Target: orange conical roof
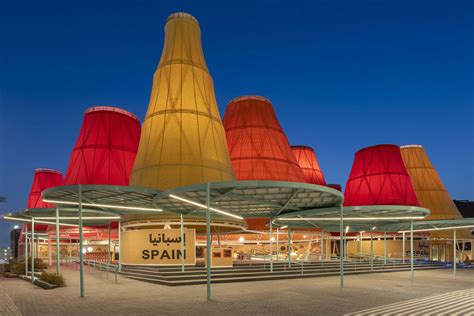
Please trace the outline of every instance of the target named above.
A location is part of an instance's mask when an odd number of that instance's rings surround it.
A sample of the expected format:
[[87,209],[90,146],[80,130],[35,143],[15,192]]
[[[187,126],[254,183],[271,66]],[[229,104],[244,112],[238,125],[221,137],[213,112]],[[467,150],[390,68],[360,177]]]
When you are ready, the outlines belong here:
[[228,105],[224,117],[223,122],[226,133],[228,147],[233,166],[238,180],[263,180],[305,182],[303,173],[296,160],[287,138],[280,125],[274,111],[272,104],[268,99],[257,96],[243,96],[232,100]]
[[326,185],[326,182],[324,176],[317,160],[316,155],[312,147],[305,146],[299,145],[297,146],[293,146],[291,147],[297,161],[304,174],[305,180],[308,183],[320,185]]
[[432,213],[426,218],[431,220],[444,219],[458,219],[463,217],[455,205],[451,197],[438,174],[427,155],[425,149],[420,145],[408,145],[401,147],[401,152],[404,163],[410,175],[414,188],[415,192],[422,207],[430,209]]
[[356,152],[350,176],[346,185],[344,196],[344,205],[349,206],[382,205],[401,205],[418,206],[419,204],[417,199],[409,176],[403,162],[400,152],[400,148],[395,145],[377,145],[364,148]]

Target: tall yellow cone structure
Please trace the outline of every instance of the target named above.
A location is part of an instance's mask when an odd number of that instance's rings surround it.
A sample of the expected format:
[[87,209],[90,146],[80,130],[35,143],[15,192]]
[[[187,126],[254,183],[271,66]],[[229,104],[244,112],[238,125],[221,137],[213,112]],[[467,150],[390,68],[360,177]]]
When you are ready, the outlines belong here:
[[[463,217],[455,205],[451,197],[426,153],[425,149],[420,145],[407,145],[400,147],[403,161],[409,174],[418,200],[421,206],[430,209],[432,213],[426,218],[430,220],[458,219]],[[452,236],[452,231],[439,231],[431,235],[437,237]],[[467,231],[460,234],[467,235]]]
[[136,186],[157,188],[162,190],[205,182],[235,180],[234,173],[228,151],[225,134],[215,97],[213,83],[206,64],[201,45],[201,33],[198,21],[192,16],[186,13],[176,13],[169,16],[166,23],[164,45],[160,62],[154,75],[153,84],[148,110],[143,124],[138,152],[130,178],[130,186]]

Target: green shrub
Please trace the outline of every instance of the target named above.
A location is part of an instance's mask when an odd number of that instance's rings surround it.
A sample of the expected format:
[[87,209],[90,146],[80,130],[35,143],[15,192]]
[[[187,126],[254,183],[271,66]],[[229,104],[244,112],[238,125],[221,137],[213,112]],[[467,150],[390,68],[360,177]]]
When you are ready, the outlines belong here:
[[64,277],[60,274],[59,275],[55,273],[42,272],[41,276],[40,274],[40,279],[48,283],[60,286],[65,286],[65,281]]
[[25,274],[25,266],[24,261],[13,261],[11,262],[10,263],[10,272],[17,274]]

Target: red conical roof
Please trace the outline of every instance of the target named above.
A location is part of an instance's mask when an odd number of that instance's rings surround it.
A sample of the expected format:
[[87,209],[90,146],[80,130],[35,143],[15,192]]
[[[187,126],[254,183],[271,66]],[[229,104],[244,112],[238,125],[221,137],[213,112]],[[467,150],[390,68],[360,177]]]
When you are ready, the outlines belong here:
[[34,170],[34,177],[32,185],[27,204],[27,208],[50,208],[55,207],[51,204],[43,202],[41,196],[41,192],[49,188],[63,185],[63,176],[61,172],[51,169],[39,168]]
[[296,160],[286,137],[277,119],[271,102],[265,98],[256,96],[243,96],[232,100],[228,105],[223,120],[229,151],[237,180],[267,180],[282,181],[305,182],[303,173]]
[[345,206],[382,205],[403,205],[418,206],[419,204],[417,199],[409,176],[403,162],[401,155],[399,146],[393,145],[377,145],[361,149],[356,152],[350,176],[345,189]]
[[292,150],[299,165],[303,172],[306,182],[308,183],[320,185],[326,185],[325,179],[318,162],[313,148],[306,146],[291,146]]
[[[32,185],[30,193],[28,197],[27,208],[51,208],[55,206],[53,205],[42,201],[41,192],[46,189],[63,185],[63,177],[62,173],[56,170],[43,168],[39,168],[34,170],[34,176]],[[39,231],[43,231],[47,229],[48,225],[40,224],[35,224],[35,230]],[[29,230],[31,230],[31,224],[27,224]],[[22,225],[22,233],[24,230],[26,225]],[[20,240],[23,240],[23,236],[22,234]]]
[[128,185],[130,174],[135,158],[138,147],[141,129],[139,120],[130,112],[114,107],[109,107],[102,106],[90,108],[85,112],[82,126],[76,143],[70,158],[69,164],[64,181],[65,185],[80,184],[97,184],[120,185]]

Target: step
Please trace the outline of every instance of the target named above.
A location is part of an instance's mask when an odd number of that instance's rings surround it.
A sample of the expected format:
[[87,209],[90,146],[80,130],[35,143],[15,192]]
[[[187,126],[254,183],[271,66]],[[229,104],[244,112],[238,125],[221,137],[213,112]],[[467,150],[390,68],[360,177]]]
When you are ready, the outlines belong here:
[[[190,277],[198,275],[204,275],[208,272],[206,270],[194,271],[183,271],[164,272],[159,270],[135,269],[125,268],[127,269],[122,269],[122,273],[128,272],[132,273],[148,275],[157,275],[165,277],[184,277],[182,276]],[[335,270],[339,271],[339,266],[333,265],[335,266],[324,266],[310,267],[304,266],[302,270],[301,266],[289,268],[278,267],[274,267],[273,270],[275,273],[282,272],[292,272],[299,273],[302,271],[322,271]],[[245,269],[227,269],[223,270],[215,269],[211,270],[212,275],[233,275],[251,273],[269,273],[269,267],[265,268]],[[345,265],[343,269],[348,270],[369,269],[371,265]],[[374,264],[374,269],[381,268],[394,268],[394,265],[388,265]],[[395,267],[409,267],[408,263],[403,265],[396,265]],[[413,266],[422,266],[422,264],[416,264]]]
[[[323,272],[313,273],[278,275],[263,275],[240,277],[224,277],[226,278],[212,276],[212,283],[223,283],[240,282],[259,281],[276,280],[300,278],[324,277],[327,276],[338,276],[340,271],[335,271],[333,272]],[[167,278],[152,278],[145,276],[130,276],[124,275],[125,277],[136,280],[152,283],[173,286],[205,284],[208,280],[205,278],[191,280],[187,279],[183,280],[170,280]],[[388,268],[386,269],[364,270],[345,271],[344,275],[352,275],[370,273],[397,272],[409,271],[409,268]],[[414,270],[420,270],[441,269],[437,266],[424,266],[414,268]]]
[[[230,278],[237,277],[260,276],[273,275],[271,276],[288,275],[297,275],[307,273],[335,272],[339,272],[339,268],[332,268],[328,269],[292,270],[283,271],[285,270],[269,272],[269,270],[261,271],[250,271],[231,273],[221,273],[217,272],[212,274],[212,278]],[[176,275],[171,276],[155,273],[157,274],[144,274],[139,272],[129,271],[122,271],[121,274],[125,276],[144,276],[157,279],[170,281],[183,279],[192,280],[204,278],[206,277],[206,273],[195,274],[191,275],[183,273]],[[374,267],[374,270],[384,270],[397,268],[406,269],[410,268],[405,266],[400,267],[386,266],[381,267]],[[352,271],[369,270],[371,271],[370,267],[366,267],[360,268],[353,267],[351,268],[345,268],[345,271]],[[420,268],[424,266],[416,266],[416,268]]]

